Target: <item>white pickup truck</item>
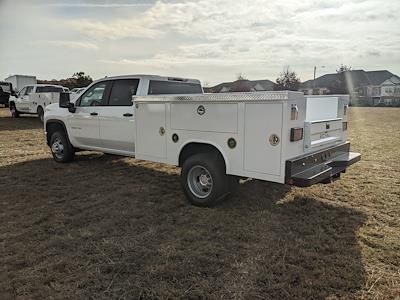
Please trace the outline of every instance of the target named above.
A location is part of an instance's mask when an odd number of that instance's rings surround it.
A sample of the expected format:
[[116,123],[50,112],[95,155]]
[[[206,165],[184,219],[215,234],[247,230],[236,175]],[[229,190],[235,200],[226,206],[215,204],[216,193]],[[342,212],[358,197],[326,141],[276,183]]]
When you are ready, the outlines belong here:
[[42,122],[44,121],[44,110],[46,106],[50,104],[59,102],[60,93],[64,91],[64,87],[56,85],[36,84],[32,85],[28,85],[21,89],[18,94],[10,97],[9,102],[9,107],[13,118],[18,118],[22,114],[37,114]]
[[67,162],[72,160],[77,150],[92,150],[174,165],[182,167],[181,178],[183,190],[191,204],[202,206],[213,205],[233,191],[239,182],[239,178],[251,178],[298,186],[308,186],[320,182],[327,183],[337,179],[348,166],[360,160],[361,154],[350,152],[350,144],[346,141],[348,96],[315,97],[307,98],[300,92],[271,92],[204,94],[198,80],[152,76],[134,75],[101,79],[91,84],[75,103],[70,103],[69,94],[61,94],[60,103],[47,106],[45,113],[45,129],[48,144],[56,162]]

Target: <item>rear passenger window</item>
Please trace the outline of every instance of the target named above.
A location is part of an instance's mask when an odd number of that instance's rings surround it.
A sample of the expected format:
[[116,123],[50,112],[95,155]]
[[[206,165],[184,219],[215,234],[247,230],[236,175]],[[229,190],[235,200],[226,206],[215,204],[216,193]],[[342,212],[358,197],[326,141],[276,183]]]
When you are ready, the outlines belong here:
[[109,100],[109,106],[130,106],[133,104],[132,101],[132,96],[136,95],[137,90],[139,81],[138,79],[120,79],[122,80],[118,80],[114,81],[111,92]]
[[201,84],[182,82],[161,81],[157,81],[151,80],[149,84],[149,88],[148,93],[150,95],[175,94],[201,94],[202,92]]

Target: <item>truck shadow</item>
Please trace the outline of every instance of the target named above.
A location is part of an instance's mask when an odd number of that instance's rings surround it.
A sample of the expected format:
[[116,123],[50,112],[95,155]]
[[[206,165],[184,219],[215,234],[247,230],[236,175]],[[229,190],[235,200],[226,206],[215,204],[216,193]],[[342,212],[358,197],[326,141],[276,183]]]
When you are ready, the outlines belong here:
[[42,129],[43,127],[43,122],[42,124],[38,117],[34,116],[27,115],[23,115],[19,118],[15,119],[10,117],[12,116],[7,114],[3,112],[1,112],[0,117],[0,131],[15,131],[19,130],[38,129]]
[[283,299],[340,297],[353,296],[365,283],[365,274],[356,233],[365,221],[365,215],[351,208],[333,205],[311,197],[290,197],[292,191],[285,186],[257,181],[245,183],[234,197],[214,208],[199,208],[188,205],[180,189],[179,170],[164,165],[105,155],[79,155],[76,162],[71,164],[57,164],[49,158],[0,167],[0,179],[3,185],[0,195],[0,208],[3,220],[0,225],[0,244],[5,245],[0,270],[5,278],[0,281],[0,289],[10,296],[53,297],[134,298],[172,298],[181,296],[189,298],[254,298]]

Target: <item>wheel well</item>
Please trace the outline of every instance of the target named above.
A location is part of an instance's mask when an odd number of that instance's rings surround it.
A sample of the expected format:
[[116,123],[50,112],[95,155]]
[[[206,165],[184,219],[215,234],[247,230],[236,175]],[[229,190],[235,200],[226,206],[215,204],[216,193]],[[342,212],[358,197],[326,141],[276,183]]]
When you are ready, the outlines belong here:
[[46,124],[46,130],[47,144],[50,145],[50,140],[53,133],[57,131],[63,131],[66,135],[68,140],[68,138],[67,133],[65,129],[65,127],[63,123],[58,121],[48,121]]
[[204,153],[215,153],[221,160],[224,164],[225,169],[226,169],[226,165],[225,160],[223,156],[219,150],[214,146],[210,144],[200,143],[193,142],[186,145],[184,147],[181,151],[179,157],[179,166],[182,166],[186,159],[195,154]]

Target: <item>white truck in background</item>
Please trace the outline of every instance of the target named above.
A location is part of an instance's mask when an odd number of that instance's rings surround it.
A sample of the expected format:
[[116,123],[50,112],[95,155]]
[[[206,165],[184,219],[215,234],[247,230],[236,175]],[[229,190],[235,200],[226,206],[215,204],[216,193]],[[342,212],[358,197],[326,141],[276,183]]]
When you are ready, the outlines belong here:
[[361,154],[350,152],[350,145],[347,141],[347,96],[333,96],[329,98],[329,105],[321,110],[315,98],[307,98],[299,91],[203,94],[199,80],[143,75],[132,75],[105,78],[92,83],[75,102],[71,102],[67,93],[61,94],[59,105],[53,104],[46,107],[44,126],[48,143],[55,161],[66,162],[73,160],[76,151],[91,150],[174,165],[182,167],[181,182],[185,195],[192,204],[200,206],[213,205],[235,190],[240,178],[251,178],[298,186],[308,186],[318,183],[328,183],[339,178],[348,166],[360,160]]
[[15,95],[10,97],[9,102],[9,107],[11,114],[13,118],[18,118],[22,114],[34,114],[38,115],[42,123],[44,119],[44,111],[46,106],[53,103],[59,103],[60,93],[64,92],[64,87],[56,85],[40,84],[35,84],[33,85],[28,85],[24,87]]
[[31,85],[36,85],[37,83],[37,81],[36,76],[24,75],[12,75],[8,77],[3,81],[9,82],[12,84],[14,92],[17,93],[23,88],[26,86]]

